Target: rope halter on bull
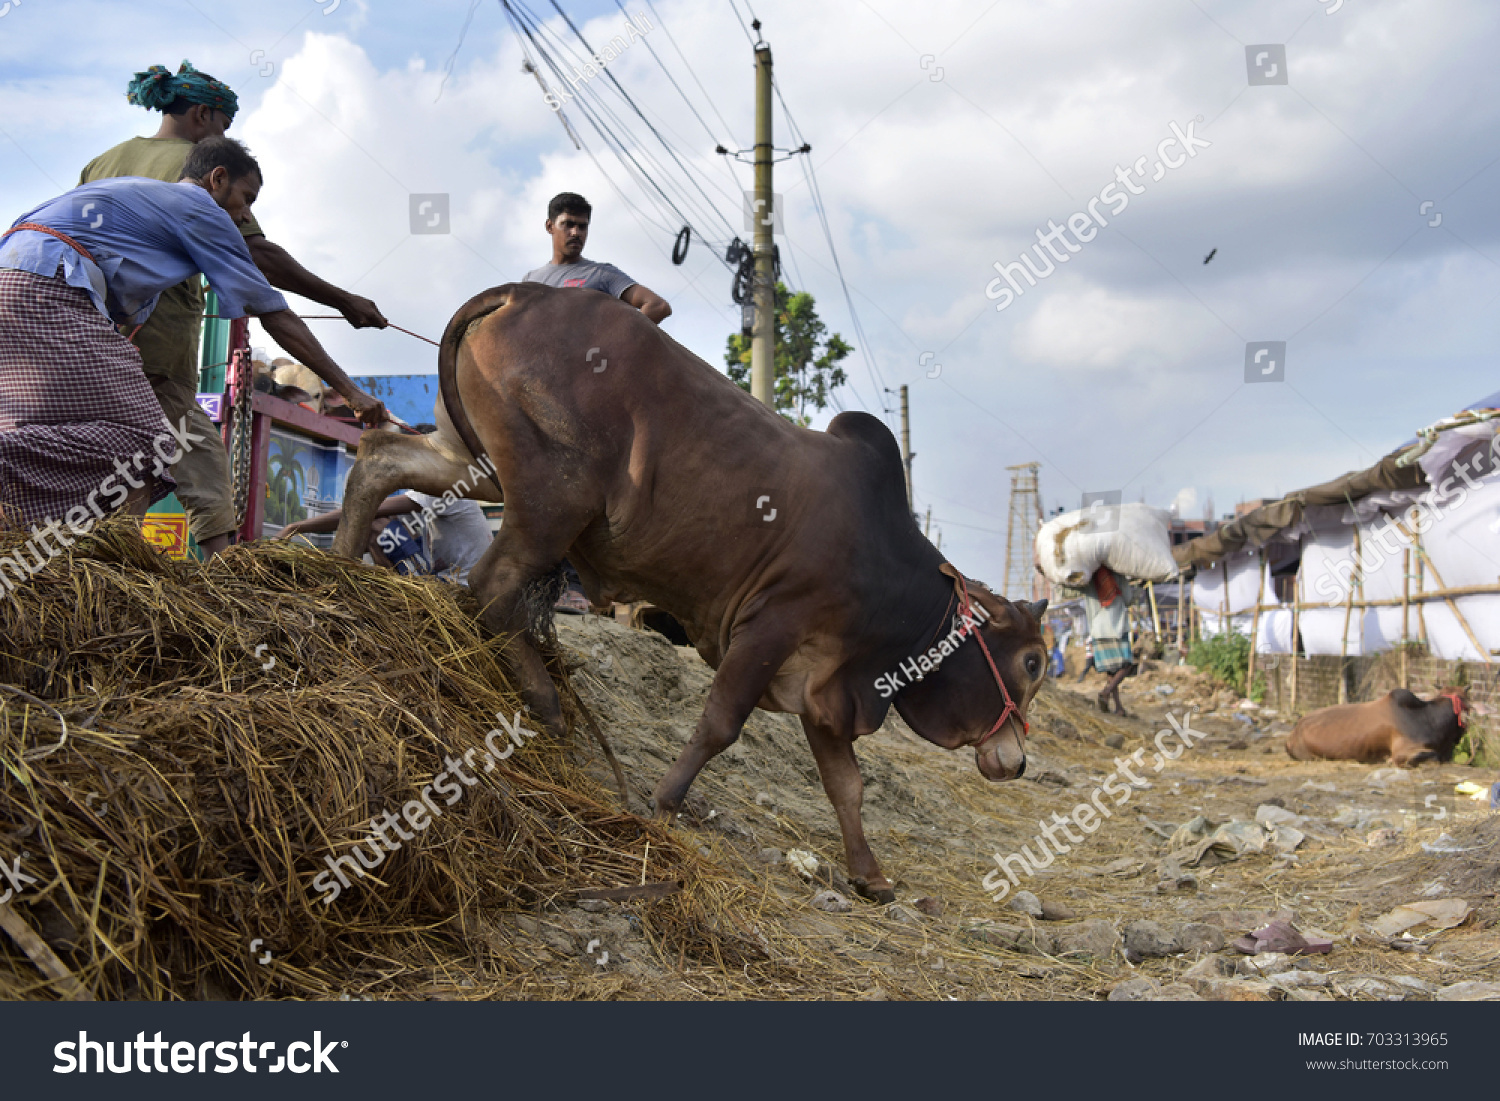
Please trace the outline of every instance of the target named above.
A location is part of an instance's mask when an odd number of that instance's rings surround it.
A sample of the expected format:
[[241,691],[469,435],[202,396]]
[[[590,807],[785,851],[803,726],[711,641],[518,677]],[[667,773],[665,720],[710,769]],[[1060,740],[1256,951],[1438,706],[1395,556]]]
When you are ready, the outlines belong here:
[[1029,724],[1021,714],[999,672],[980,630],[981,625],[968,592],[965,577],[950,563],[944,561],[939,570],[953,579],[954,594],[950,598],[939,626],[939,632],[955,601],[958,605],[958,613],[968,631],[976,640],[1004,700],[1004,708],[995,723],[977,744],[982,744],[1000,730],[1013,713],[1021,722],[1024,733],[1029,733]]

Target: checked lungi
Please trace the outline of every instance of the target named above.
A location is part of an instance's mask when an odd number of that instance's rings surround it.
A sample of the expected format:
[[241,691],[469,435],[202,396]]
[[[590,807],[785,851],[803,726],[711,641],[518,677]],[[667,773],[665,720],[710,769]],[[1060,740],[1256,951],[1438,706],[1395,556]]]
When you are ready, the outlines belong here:
[[[136,482],[147,482],[160,465],[155,442],[165,434],[168,455],[175,447],[158,402],[143,373],[139,353],[93,305],[87,293],[61,280],[14,269],[0,269],[0,505],[9,520],[30,526],[65,520],[69,510],[95,502],[89,518],[118,507],[124,500],[116,487],[131,488],[115,464],[120,459]],[[166,473],[155,475],[151,502],[166,496],[175,484]]]
[[1111,674],[1133,663],[1133,658],[1129,639],[1107,639],[1095,638],[1093,642],[1093,656],[1095,668],[1102,673]]

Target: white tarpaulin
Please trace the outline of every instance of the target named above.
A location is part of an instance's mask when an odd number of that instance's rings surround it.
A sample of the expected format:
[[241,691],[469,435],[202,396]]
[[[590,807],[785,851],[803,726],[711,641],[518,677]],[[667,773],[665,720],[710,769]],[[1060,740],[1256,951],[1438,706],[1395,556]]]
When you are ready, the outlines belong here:
[[[1320,509],[1301,538],[1301,598],[1305,605],[1298,620],[1304,654],[1362,656],[1425,637],[1431,654],[1449,660],[1494,660],[1500,647],[1500,593],[1481,593],[1444,600],[1410,600],[1403,627],[1402,592],[1407,583],[1413,598],[1421,591],[1496,585],[1500,580],[1500,464],[1473,463],[1473,446],[1461,452],[1468,478],[1436,471],[1438,484],[1450,488],[1445,497],[1416,492],[1381,495],[1396,520],[1370,507],[1370,497],[1358,503],[1359,553],[1355,553],[1355,509]],[[1252,553],[1239,553],[1199,572],[1192,587],[1205,636],[1223,632],[1224,562],[1229,565],[1229,603],[1231,614],[1247,610],[1253,603],[1258,562]],[[1256,632],[1258,653],[1285,653],[1291,648],[1291,608],[1287,605],[1262,615]],[[1412,529],[1419,529],[1427,561],[1419,570]],[[1250,615],[1232,614],[1233,630],[1249,635]],[[1391,601],[1375,608],[1345,608],[1352,586],[1354,602]],[[1276,603],[1265,576],[1261,584],[1262,604]]]

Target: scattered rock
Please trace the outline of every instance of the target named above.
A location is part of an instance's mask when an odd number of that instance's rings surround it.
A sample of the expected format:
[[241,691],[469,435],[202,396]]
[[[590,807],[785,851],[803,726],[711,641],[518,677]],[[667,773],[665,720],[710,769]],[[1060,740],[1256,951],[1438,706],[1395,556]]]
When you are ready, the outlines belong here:
[[600,899],[582,899],[577,904],[578,908],[587,912],[594,913],[599,913],[607,911],[611,908],[611,904],[608,900]]
[[1123,945],[1120,936],[1110,921],[1103,919],[1090,919],[1075,925],[1064,927],[1057,932],[1057,949],[1059,954],[1087,956],[1097,960],[1110,960]]
[[940,898],[925,896],[915,900],[913,906],[921,913],[934,918],[941,917],[945,909],[945,904]]
[[774,799],[770,793],[762,791],[757,793],[755,797],[755,806],[766,806],[773,805]]
[[1054,945],[1051,935],[1038,929],[1018,927],[986,922],[977,925],[966,931],[965,936],[993,946],[1028,954],[1048,955],[1053,953]]
[[853,909],[852,903],[845,896],[834,890],[824,889],[812,897],[811,904],[815,909],[832,913],[846,913]]
[[1211,955],[1202,957],[1189,968],[1182,976],[1182,981],[1193,983],[1231,978],[1236,974],[1233,960],[1220,956]]
[[1200,1001],[1204,1000],[1196,991],[1186,984],[1182,983],[1175,983],[1164,987],[1154,996],[1148,1000],[1156,1002],[1175,1001]]
[[1238,960],[1237,969],[1239,974],[1249,977],[1268,977],[1295,969],[1295,963],[1291,956],[1278,952],[1264,952]]
[[1124,945],[1127,953],[1133,952],[1144,958],[1159,958],[1174,954],[1180,950],[1177,938],[1168,930],[1157,922],[1149,920],[1137,920],[1126,925],[1124,931]]
[[1263,826],[1270,828],[1283,825],[1300,826],[1306,821],[1304,817],[1287,810],[1283,806],[1265,803],[1257,808],[1255,815],[1255,821]]
[[1188,952],[1211,953],[1223,950],[1227,945],[1227,939],[1221,927],[1205,923],[1194,922],[1183,924],[1177,929],[1176,938],[1181,951]]
[[1370,923],[1370,928],[1380,936],[1392,937],[1414,928],[1430,926],[1426,931],[1449,929],[1462,924],[1473,910],[1470,904],[1461,899],[1424,899],[1398,906]]
[[1401,830],[1392,828],[1382,828],[1370,832],[1365,839],[1368,848],[1379,848],[1392,846],[1401,843]]
[[861,996],[861,1000],[866,1001],[888,1001],[888,996],[884,990],[877,986],[868,991]]
[[1436,1000],[1447,1001],[1500,1001],[1500,982],[1484,981],[1464,981],[1439,989],[1435,994]]
[[1031,917],[1038,918],[1042,917],[1043,912],[1041,902],[1035,894],[1029,891],[1020,891],[1012,897],[1007,905],[1008,909],[1026,914]]
[[1048,728],[1055,736],[1070,740],[1082,740],[1082,736],[1074,724],[1065,719],[1060,718],[1052,720]]
[[1119,749],[1123,747],[1124,743],[1124,738],[1122,734],[1116,733],[1111,733],[1104,738],[1104,745],[1112,749]]
[[1247,979],[1209,981],[1201,991],[1201,995],[1205,1000],[1218,1001],[1271,1001],[1273,988],[1269,982]]
[[1049,900],[1044,900],[1041,904],[1041,916],[1043,920],[1054,921],[1066,921],[1075,919],[1077,915],[1071,908],[1064,904]]
[[1029,964],[1024,964],[1015,968],[1015,973],[1021,977],[1037,979],[1047,979],[1057,973],[1058,968]]
[[886,907],[884,911],[886,918],[906,925],[921,925],[921,919],[917,912],[903,905],[893,904]]
[[1329,981],[1329,976],[1319,972],[1299,970],[1291,970],[1274,973],[1268,977],[1271,984],[1283,990],[1288,990],[1296,988],[1319,987],[1325,986]]
[[1347,998],[1367,997],[1385,1001],[1402,1001],[1405,995],[1379,976],[1365,976],[1336,982],[1334,988],[1336,992]]
[[1184,892],[1193,892],[1197,890],[1198,882],[1196,876],[1191,873],[1183,872],[1174,879],[1159,880],[1154,889],[1159,893]]
[[758,850],[757,857],[761,862],[772,865],[780,863],[783,858],[780,850],[773,847],[766,847]]
[[1143,977],[1132,977],[1117,984],[1111,989],[1107,997],[1107,1001],[1114,1002],[1143,1001],[1150,1000],[1160,989],[1159,984],[1151,979]]
[[1434,983],[1413,976],[1401,975],[1389,976],[1389,981],[1411,991],[1426,994],[1433,994],[1438,990],[1438,986]]

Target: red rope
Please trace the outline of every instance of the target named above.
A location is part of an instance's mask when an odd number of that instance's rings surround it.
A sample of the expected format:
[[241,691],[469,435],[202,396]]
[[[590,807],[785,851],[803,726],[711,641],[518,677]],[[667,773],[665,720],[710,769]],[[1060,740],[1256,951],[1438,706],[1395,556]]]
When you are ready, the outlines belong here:
[[1449,690],[1439,693],[1443,697],[1448,698],[1454,710],[1458,725],[1461,730],[1466,727],[1466,720],[1462,698],[1456,690]]
[[25,222],[16,225],[0,233],[0,239],[23,230],[38,232],[51,236],[61,241],[92,263],[95,263],[94,259],[84,247],[71,237],[59,231],[40,224]]
[[[986,741],[1000,729],[1013,712],[1020,718],[1020,708],[1015,704],[1000,674],[980,631],[980,626],[976,624],[973,635],[978,643],[1003,697],[1005,706],[996,722],[976,746]],[[954,567],[955,585],[960,595],[960,615],[970,621],[974,621],[973,608],[963,576]],[[1029,734],[1029,723],[1022,717],[1023,733]]]

